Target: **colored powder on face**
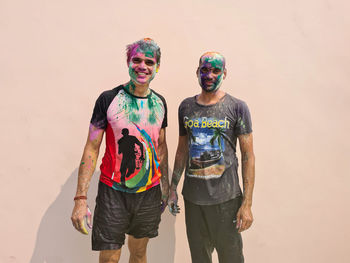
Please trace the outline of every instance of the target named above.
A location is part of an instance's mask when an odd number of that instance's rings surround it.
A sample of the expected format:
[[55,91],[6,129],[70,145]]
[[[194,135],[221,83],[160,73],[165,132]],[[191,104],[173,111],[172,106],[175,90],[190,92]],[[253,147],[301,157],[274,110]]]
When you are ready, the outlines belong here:
[[149,58],[154,58],[155,56],[154,57],[154,52],[151,50],[146,50],[145,52],[145,56]]
[[[131,60],[129,63],[129,75],[132,81],[130,82],[135,82],[138,83],[137,79],[137,75],[134,69],[135,65]],[[152,74],[148,81],[149,84],[154,78],[156,74],[157,64],[153,65]],[[133,83],[133,91],[135,88],[135,84]],[[144,53],[146,57],[148,57],[146,53]],[[153,56],[150,57],[153,58]]]
[[84,165],[85,163],[86,162],[81,162],[81,165]]
[[[201,59],[202,63],[201,62],[200,68],[201,68],[205,67],[209,69],[209,73],[202,73],[200,69],[198,72],[198,78],[200,86],[206,91],[211,92],[215,91],[219,89],[222,83],[224,75],[224,58],[219,54],[214,53],[213,55],[207,55],[202,57]],[[205,81],[208,79],[210,73],[212,68],[217,68],[221,69],[221,73],[219,75],[215,76],[214,77],[214,83],[211,85],[206,85]]]
[[157,72],[156,71],[156,66],[157,68],[156,64],[154,67],[153,65],[152,75],[149,81],[150,82],[153,80]]
[[142,48],[138,47],[133,54],[133,55],[137,53],[144,53],[146,57],[150,58],[154,58],[155,56],[155,55],[152,49],[150,48],[146,48],[140,49]]
[[215,52],[209,52],[207,53],[201,57],[201,62],[200,64],[206,63],[210,63],[213,67],[220,67],[224,68],[225,66],[225,61],[224,57],[220,54]]
[[[137,82],[137,79],[136,81],[137,77],[136,72],[135,73],[133,66],[134,68],[134,65],[131,61],[129,64],[129,75],[132,81],[129,82],[129,83],[133,81]],[[133,88],[132,91],[134,90]],[[133,84],[134,86],[134,83]]]

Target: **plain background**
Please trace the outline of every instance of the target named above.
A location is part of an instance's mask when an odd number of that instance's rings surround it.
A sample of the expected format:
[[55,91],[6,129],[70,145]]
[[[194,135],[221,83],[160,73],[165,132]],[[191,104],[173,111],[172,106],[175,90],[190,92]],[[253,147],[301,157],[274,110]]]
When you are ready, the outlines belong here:
[[[172,168],[178,137],[177,107],[184,98],[201,92],[195,74],[200,55],[206,51],[219,51],[226,57],[228,74],[221,89],[247,102],[252,114],[256,160],[256,184],[253,208],[255,221],[253,227],[243,234],[245,259],[247,263],[349,262],[349,224],[350,164],[349,160],[350,60],[350,2],[345,0],[217,0],[144,1],[80,0],[73,1],[19,0],[0,0],[0,110],[1,126],[0,147],[0,217],[1,229],[0,263],[20,263],[97,262],[97,253],[90,251],[90,236],[83,236],[74,230],[70,221],[76,184],[77,169],[86,139],[92,110],[96,99],[101,92],[129,80],[125,52],[125,45],[144,37],[154,38],[162,50],[161,69],[150,86],[167,98],[169,125],[167,132],[170,167]],[[183,213],[174,218],[167,211],[163,216],[159,237],[151,241],[149,247],[149,263],[190,263]],[[89,193],[89,204],[93,208],[99,172],[97,168]],[[124,248],[122,262],[126,262],[127,250]]]

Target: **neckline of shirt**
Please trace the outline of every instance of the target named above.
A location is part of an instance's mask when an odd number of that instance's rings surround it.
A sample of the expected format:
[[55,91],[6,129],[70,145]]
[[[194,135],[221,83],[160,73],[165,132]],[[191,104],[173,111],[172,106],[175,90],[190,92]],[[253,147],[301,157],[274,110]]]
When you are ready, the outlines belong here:
[[149,94],[148,94],[145,96],[137,96],[131,93],[126,89],[125,88],[123,85],[121,85],[122,89],[129,95],[135,98],[140,99],[146,99],[150,98],[153,92],[153,90],[149,88],[150,91]]
[[198,103],[197,99],[198,95],[196,95],[193,97],[195,102],[198,106],[205,107],[210,107],[220,104],[218,103],[222,103],[222,102],[226,97],[229,94],[225,93],[225,95],[219,99],[216,103],[212,104],[208,104],[206,105]]

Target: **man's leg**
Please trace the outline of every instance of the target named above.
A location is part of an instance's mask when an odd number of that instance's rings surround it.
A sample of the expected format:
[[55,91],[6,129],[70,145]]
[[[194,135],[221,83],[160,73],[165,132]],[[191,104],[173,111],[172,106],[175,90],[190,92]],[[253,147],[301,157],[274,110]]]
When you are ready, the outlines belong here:
[[236,198],[220,204],[208,206],[204,206],[203,210],[208,223],[208,228],[218,254],[219,262],[222,263],[243,263],[244,259],[242,251],[242,241],[241,234],[237,232],[236,225],[236,215],[241,204],[242,197],[236,197]]
[[132,174],[134,173],[136,166],[136,159],[134,158],[130,158],[128,164],[128,171],[125,176],[127,178]]
[[132,237],[134,236],[129,235],[128,238],[128,246],[130,253],[129,263],[146,263],[147,261],[146,250],[147,252],[147,246],[149,239],[150,238],[139,238],[139,239]]
[[99,182],[98,194],[96,199],[96,203],[94,215],[92,234],[92,249],[96,251],[100,251],[100,262],[118,262],[121,248],[125,240],[125,234],[128,228],[130,219],[130,215],[125,206],[125,193],[117,191],[106,185],[101,182]]
[[158,233],[158,228],[161,218],[161,193],[160,186],[158,185],[144,192],[136,194],[130,194],[130,198],[128,200],[128,206],[131,207],[130,210],[134,210],[128,233],[128,244],[130,252],[130,263],[142,263],[147,262],[146,253],[147,245],[149,238],[157,237]]
[[206,220],[200,206],[185,200],[185,214],[187,237],[191,253],[192,263],[212,263],[212,253],[214,248],[210,236]]
[[121,249],[117,249],[119,250],[104,250],[100,251],[99,258],[99,263],[118,263],[121,253]]

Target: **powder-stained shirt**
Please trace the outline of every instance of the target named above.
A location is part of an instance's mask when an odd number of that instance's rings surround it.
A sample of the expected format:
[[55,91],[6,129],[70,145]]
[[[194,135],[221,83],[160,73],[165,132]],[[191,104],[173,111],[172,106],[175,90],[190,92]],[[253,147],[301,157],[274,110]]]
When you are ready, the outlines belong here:
[[246,103],[228,94],[226,94],[220,101],[212,105],[202,105],[196,102],[196,97],[191,97],[186,99],[180,104],[178,113],[179,121],[179,132],[180,136],[188,135],[189,155],[185,173],[185,178],[182,193],[185,199],[193,203],[200,205],[211,205],[221,203],[234,198],[242,194],[239,184],[237,169],[238,169],[238,160],[236,156],[236,147],[237,137],[242,134],[252,133],[251,117]]
[[101,94],[96,102],[91,120],[91,124],[97,128],[106,130],[106,150],[100,168],[101,172],[100,181],[109,186],[117,190],[132,193],[142,192],[151,188],[159,184],[160,175],[159,160],[157,154],[158,140],[160,129],[167,127],[167,109],[165,99],[160,95],[152,90],[147,97],[138,97],[131,94],[121,85],[111,90],[106,91]]

